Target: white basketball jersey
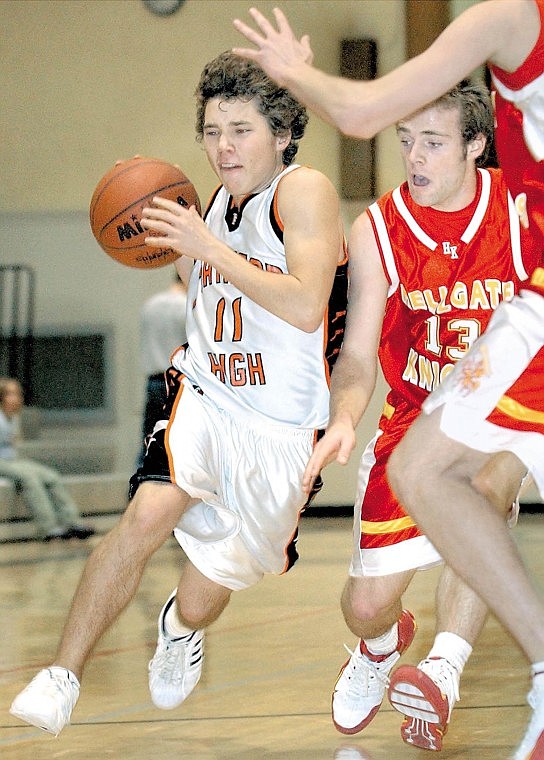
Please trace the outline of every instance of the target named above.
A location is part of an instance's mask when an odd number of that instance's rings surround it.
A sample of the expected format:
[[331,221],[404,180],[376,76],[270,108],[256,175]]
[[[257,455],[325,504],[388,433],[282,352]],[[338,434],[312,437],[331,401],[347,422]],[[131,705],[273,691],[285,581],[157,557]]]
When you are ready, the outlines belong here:
[[[188,348],[179,350],[173,358],[173,364],[185,374],[185,382],[197,387],[220,407],[236,414],[242,413],[263,418],[270,424],[306,428],[323,428],[327,425],[331,360],[329,339],[330,308],[319,328],[314,333],[306,333],[267,311],[227,281],[211,265],[196,261],[190,278],[187,303],[187,324]],[[254,265],[279,277],[287,272],[282,224],[277,213],[275,197],[279,182],[289,172],[299,168],[294,164],[284,170],[267,189],[244,199],[239,209],[230,208],[231,198],[223,186],[213,195],[205,215],[206,224],[216,236]],[[347,262],[339,266],[334,289],[338,306],[336,313],[341,323],[333,326],[335,352],[341,341],[347,293]]]

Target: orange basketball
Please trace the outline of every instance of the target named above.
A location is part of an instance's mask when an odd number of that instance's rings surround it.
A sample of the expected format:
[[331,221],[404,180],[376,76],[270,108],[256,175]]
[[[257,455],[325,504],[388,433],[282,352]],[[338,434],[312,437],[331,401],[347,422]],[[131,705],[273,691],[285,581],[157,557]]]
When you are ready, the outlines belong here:
[[140,225],[143,208],[151,204],[153,197],[157,195],[169,199],[187,207],[194,205],[201,212],[200,201],[194,186],[180,168],[162,160],[154,158],[136,157],[116,164],[100,180],[93,194],[90,205],[90,224],[94,237],[105,252],[117,261],[126,266],[143,269],[157,268],[173,263],[180,255],[171,248],[154,248],[144,243],[145,238],[154,235]]

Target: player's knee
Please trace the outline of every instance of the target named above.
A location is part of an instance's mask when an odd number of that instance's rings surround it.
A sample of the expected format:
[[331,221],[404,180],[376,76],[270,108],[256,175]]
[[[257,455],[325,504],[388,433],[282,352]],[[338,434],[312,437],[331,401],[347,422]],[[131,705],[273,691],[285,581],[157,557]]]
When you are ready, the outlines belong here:
[[178,602],[178,617],[183,624],[192,630],[202,629],[207,627],[209,618],[208,611],[203,605],[192,603],[182,602],[180,605]]
[[341,603],[343,615],[349,627],[353,629],[358,629],[360,625],[376,620],[388,607],[391,602],[390,598],[386,600],[380,591],[372,581],[367,582],[360,578],[349,578],[343,591]]
[[182,491],[170,484],[143,483],[130,502],[123,516],[123,528],[133,536],[132,540],[143,543],[163,543],[171,534],[182,514],[185,506],[185,502]]
[[471,482],[471,486],[480,494],[493,504],[496,508],[502,508],[504,501],[504,494],[499,492],[489,472],[485,469],[472,477]]
[[505,451],[489,458],[483,467],[471,477],[471,487],[490,502],[501,514],[508,515],[512,505],[516,500],[525,474],[525,466],[513,455]]
[[184,625],[193,630],[203,629],[207,627],[217,619],[228,604],[230,597],[230,592],[218,599],[211,600],[205,596],[200,597],[193,595],[189,598],[177,598],[177,610],[179,619]]
[[353,598],[351,602],[351,616],[357,620],[361,625],[375,620],[380,617],[386,607],[374,596],[366,595]]
[[509,521],[509,524],[515,524],[517,520],[517,514],[519,510],[519,505],[517,502],[519,486],[516,482],[512,487],[504,487],[497,483],[489,472],[484,470],[472,477],[471,481],[471,485],[474,490],[481,495],[503,516]]

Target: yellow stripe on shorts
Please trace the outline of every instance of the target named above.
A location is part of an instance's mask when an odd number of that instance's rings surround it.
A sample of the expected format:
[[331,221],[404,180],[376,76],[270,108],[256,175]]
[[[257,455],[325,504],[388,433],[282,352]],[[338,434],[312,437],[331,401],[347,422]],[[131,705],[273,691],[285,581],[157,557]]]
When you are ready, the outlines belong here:
[[362,520],[361,523],[361,532],[368,535],[377,535],[400,532],[410,528],[415,525],[414,521],[408,516],[387,521],[378,522]]

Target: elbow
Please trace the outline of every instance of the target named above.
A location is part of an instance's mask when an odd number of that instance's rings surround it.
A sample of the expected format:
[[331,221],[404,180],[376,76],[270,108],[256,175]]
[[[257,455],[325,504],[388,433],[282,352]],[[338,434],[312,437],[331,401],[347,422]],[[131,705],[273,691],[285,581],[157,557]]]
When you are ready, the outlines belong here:
[[312,311],[307,313],[301,314],[298,319],[295,326],[301,330],[309,334],[315,332],[320,327],[323,322],[323,312],[319,313],[315,313]]
[[353,109],[347,109],[338,114],[336,121],[337,128],[346,136],[358,139],[370,139],[374,137],[376,132],[366,120],[357,116],[356,112],[354,113]]

